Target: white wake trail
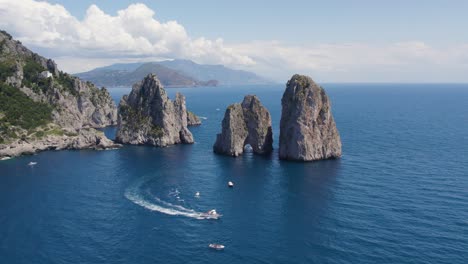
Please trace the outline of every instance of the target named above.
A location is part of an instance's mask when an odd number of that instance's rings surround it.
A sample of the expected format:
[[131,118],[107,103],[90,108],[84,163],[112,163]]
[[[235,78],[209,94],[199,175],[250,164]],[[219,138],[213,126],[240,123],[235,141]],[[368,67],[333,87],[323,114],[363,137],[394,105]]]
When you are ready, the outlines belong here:
[[132,202],[149,210],[155,211],[169,215],[190,217],[196,219],[205,219],[202,215],[203,213],[192,210],[179,205],[175,205],[168,202],[163,201],[159,198],[154,196],[155,202],[151,201],[143,196],[141,188],[147,180],[146,181],[145,177],[128,188],[125,192],[125,197]]

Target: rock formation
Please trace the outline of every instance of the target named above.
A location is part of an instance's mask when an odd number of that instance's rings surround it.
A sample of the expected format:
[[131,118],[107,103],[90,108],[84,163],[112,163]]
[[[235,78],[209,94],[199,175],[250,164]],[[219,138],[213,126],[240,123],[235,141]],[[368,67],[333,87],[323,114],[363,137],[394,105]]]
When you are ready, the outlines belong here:
[[187,111],[187,125],[190,126],[197,126],[202,124],[202,123],[199,117],[193,113],[189,111]]
[[58,130],[54,130],[55,132],[43,136],[37,139],[31,140],[26,139],[13,142],[11,144],[5,145],[0,144],[0,158],[18,156],[24,154],[32,154],[40,151],[49,150],[80,149],[90,149],[101,150],[117,148],[121,147],[121,145],[115,143],[106,137],[103,132],[92,129],[88,129],[81,129],[75,132],[57,132]]
[[123,97],[119,106],[119,126],[116,141],[127,144],[142,144],[163,147],[179,143],[190,144],[194,142],[193,137],[187,126],[187,113],[185,101],[185,97],[179,93],[177,93],[175,100],[171,101],[167,96],[166,92],[157,78],[154,74],[150,74],[141,82],[134,85],[130,94]]
[[[117,108],[106,88],[97,89],[92,83],[86,82],[60,71],[54,61],[43,57],[29,50],[4,31],[0,31],[0,158],[20,155],[24,152],[39,151],[45,149],[115,147],[114,143],[110,141],[100,132],[91,128],[98,128],[117,124]],[[90,128],[84,132],[83,128]]]
[[266,154],[271,152],[273,143],[272,134],[271,119],[270,114],[266,108],[262,105],[257,97],[253,95],[247,95],[241,104],[233,104],[228,107],[225,113],[222,123],[222,132],[218,135],[215,143],[213,147],[214,152],[221,154],[233,156],[238,156],[242,154],[246,145],[249,144],[252,148],[254,153],[259,154]]
[[340,157],[342,152],[340,137],[332,114],[330,101],[323,88],[316,84],[310,77],[299,75],[295,75],[288,81],[287,86],[282,98],[282,113],[280,125],[279,158],[287,160],[310,161]]
[[[85,82],[76,77],[70,75],[59,71],[54,61],[40,56],[24,47],[20,42],[14,40],[5,32],[0,32],[0,62],[5,67],[11,67],[11,76],[6,77],[5,84],[12,86],[19,89],[34,101],[49,104],[54,106],[52,115],[54,122],[66,128],[71,127],[78,129],[82,127],[103,127],[117,124],[117,108],[108,91],[104,88],[99,89],[89,82]],[[54,77],[42,79],[39,76],[42,71],[49,71]]]

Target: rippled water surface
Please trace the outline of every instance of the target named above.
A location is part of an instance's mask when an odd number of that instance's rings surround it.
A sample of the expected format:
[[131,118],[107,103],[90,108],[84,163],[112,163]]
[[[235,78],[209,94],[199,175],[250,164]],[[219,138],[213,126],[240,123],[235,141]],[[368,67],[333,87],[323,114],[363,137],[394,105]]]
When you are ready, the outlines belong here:
[[[186,95],[188,109],[205,118],[203,126],[191,128],[197,144],[160,149],[149,147],[131,146],[109,151],[71,151],[47,152],[0,162],[0,263],[305,263],[468,263],[468,85],[329,84],[324,86],[332,99],[334,115],[342,137],[344,154],[343,159],[310,163],[280,162],[277,157],[281,97],[284,86],[168,89],[170,96],[179,90]],[[272,114],[276,149],[270,157],[263,157],[247,154],[239,158],[217,156],[211,152],[227,104],[240,101],[248,93],[256,93]],[[224,216],[219,220],[199,220],[200,213],[214,208]],[[222,253],[207,248],[209,243],[222,243],[227,247]],[[130,89],[113,89],[113,97],[117,100]],[[112,137],[116,129],[107,128],[106,133]],[[235,183],[233,190],[227,187],[228,180]],[[33,167],[26,166],[31,160],[39,163]]]

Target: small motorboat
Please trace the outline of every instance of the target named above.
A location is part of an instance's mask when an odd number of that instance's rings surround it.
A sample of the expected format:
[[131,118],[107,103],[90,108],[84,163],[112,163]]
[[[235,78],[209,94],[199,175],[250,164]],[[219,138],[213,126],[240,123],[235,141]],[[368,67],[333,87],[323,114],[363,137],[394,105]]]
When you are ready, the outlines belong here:
[[199,198],[200,196],[200,192],[196,192],[195,195],[196,198]]
[[33,166],[37,164],[37,162],[30,162],[29,161],[28,166]]
[[230,188],[234,187],[234,183],[231,181],[228,182],[228,187],[232,187]]
[[225,246],[221,244],[217,244],[213,243],[208,245],[210,246],[209,247],[216,250],[222,250],[226,247]]
[[218,212],[214,209],[208,211],[204,213],[201,213],[200,215],[201,219],[218,219],[223,215],[216,213]]

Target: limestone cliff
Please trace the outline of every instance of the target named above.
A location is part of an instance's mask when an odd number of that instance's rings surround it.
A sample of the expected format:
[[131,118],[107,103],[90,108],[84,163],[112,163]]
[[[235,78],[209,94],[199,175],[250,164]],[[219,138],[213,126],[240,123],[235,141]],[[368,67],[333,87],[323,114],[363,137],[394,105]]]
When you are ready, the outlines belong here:
[[188,126],[197,126],[202,124],[202,123],[199,117],[193,113],[189,111],[187,111],[187,122]]
[[[96,128],[117,124],[117,109],[107,90],[103,88],[99,89],[89,82],[84,82],[79,79],[59,70],[54,61],[45,58],[29,50],[4,31],[0,31],[0,150],[0,156],[13,156],[20,155],[22,151],[10,151],[13,147],[28,144],[38,151],[42,149],[47,149],[47,139],[52,133],[59,134],[64,137],[56,138],[57,144],[66,146],[65,141],[72,140],[81,140],[80,135],[94,133],[96,137],[101,137],[98,131],[91,129],[84,132],[79,131],[84,128]],[[78,145],[84,148],[95,147],[90,144]],[[41,147],[35,147],[36,141]],[[50,148],[56,148],[53,143]]]
[[282,98],[282,112],[280,124],[280,128],[279,155],[280,159],[304,161],[309,161],[340,157],[342,153],[341,139],[331,112],[331,103],[324,89],[315,83],[310,77],[299,75],[295,75],[288,82]]
[[104,133],[91,128],[87,129],[86,128],[78,130],[75,132],[65,132],[57,126],[49,125],[51,133],[46,133],[42,136],[38,138],[32,139],[34,140],[26,139],[15,141],[9,144],[0,144],[0,158],[18,156],[24,154],[32,154],[40,151],[49,150],[80,149],[89,149],[102,150],[122,147],[120,145],[115,143],[107,138]]
[[194,142],[193,136],[187,127],[187,111],[184,96],[178,92],[174,101],[170,100],[160,82],[154,74],[150,74],[141,82],[134,85],[130,94],[123,97],[119,106],[119,125],[116,141],[127,144],[142,144],[163,147],[170,145],[182,143],[189,144]]
[[213,147],[214,152],[221,154],[233,156],[238,156],[242,154],[246,145],[249,144],[252,148],[254,153],[259,154],[266,154],[272,152],[272,132],[270,112],[262,105],[257,97],[253,95],[247,95],[241,104],[237,103],[229,106],[226,111],[222,124],[222,132],[218,135],[215,143]]

